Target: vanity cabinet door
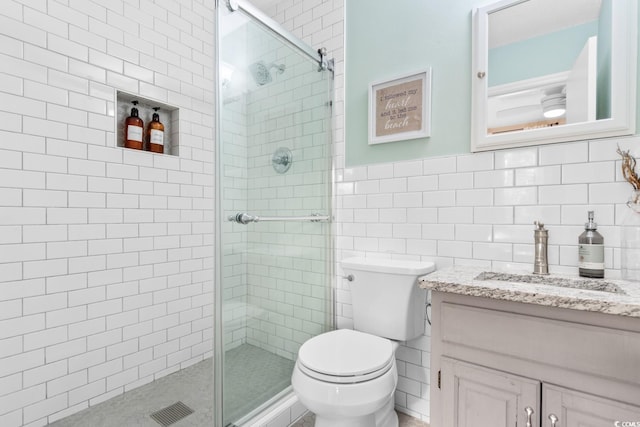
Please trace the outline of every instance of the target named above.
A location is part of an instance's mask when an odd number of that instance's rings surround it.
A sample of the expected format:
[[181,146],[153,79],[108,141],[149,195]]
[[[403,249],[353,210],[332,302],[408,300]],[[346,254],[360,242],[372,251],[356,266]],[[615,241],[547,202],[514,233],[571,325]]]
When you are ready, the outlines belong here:
[[[540,411],[540,382],[522,377],[447,358],[442,358],[441,369],[441,385],[443,401],[443,427],[476,427],[480,426],[503,427],[529,426],[534,427],[539,427]],[[527,414],[528,408],[532,414]]]
[[[625,422],[640,422],[640,407],[633,406],[611,400],[548,384],[543,384],[543,408],[542,427],[589,427],[612,426],[623,426]],[[552,415],[557,419],[554,426]],[[634,400],[640,400],[640,396],[636,396]],[[616,420],[620,423],[615,424]]]

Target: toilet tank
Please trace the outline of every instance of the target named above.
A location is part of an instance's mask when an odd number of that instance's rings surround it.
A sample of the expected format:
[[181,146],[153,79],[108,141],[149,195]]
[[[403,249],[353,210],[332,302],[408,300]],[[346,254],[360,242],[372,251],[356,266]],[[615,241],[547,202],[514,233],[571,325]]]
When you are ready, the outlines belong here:
[[426,290],[419,288],[417,281],[419,277],[432,272],[435,268],[434,263],[429,262],[364,258],[346,258],[340,263],[345,275],[352,275],[353,279],[350,283],[353,315],[354,329],[360,331],[391,339],[404,341],[413,339],[423,334],[425,321],[426,303]]

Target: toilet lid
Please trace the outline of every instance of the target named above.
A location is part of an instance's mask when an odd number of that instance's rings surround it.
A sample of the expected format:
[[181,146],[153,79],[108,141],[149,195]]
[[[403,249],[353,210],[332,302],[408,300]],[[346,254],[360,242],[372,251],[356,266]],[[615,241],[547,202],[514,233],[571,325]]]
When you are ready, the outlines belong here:
[[392,343],[387,339],[348,329],[341,329],[319,335],[306,341],[299,349],[298,362],[307,368],[318,373],[333,376],[351,377],[364,375],[383,370],[388,370],[394,356]]

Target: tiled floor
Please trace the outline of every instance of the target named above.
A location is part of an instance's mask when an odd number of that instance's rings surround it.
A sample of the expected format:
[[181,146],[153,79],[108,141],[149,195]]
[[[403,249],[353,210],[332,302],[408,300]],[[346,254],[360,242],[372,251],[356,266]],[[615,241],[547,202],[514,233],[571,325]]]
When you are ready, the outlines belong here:
[[196,412],[172,425],[172,427],[199,427],[211,424],[213,419],[213,411],[212,359],[208,359],[197,364],[138,388],[50,424],[51,427],[160,427],[158,423],[150,417],[150,414],[173,404],[177,401],[181,401]]
[[248,344],[244,344],[231,350],[227,351],[225,356],[224,411],[225,424],[237,420],[259,406],[290,385],[291,375],[295,362],[260,348]]
[[[192,409],[194,413],[175,423],[171,427],[201,427],[213,425],[213,407],[212,360],[208,359],[197,364],[111,399],[51,424],[51,427],[155,427],[160,426],[149,415],[178,401],[182,402]],[[244,345],[228,352],[226,356],[226,375],[230,380],[226,390],[227,397],[231,397],[231,405],[226,408],[226,413],[232,416],[244,414],[248,407],[253,407],[288,385],[293,362],[252,346]],[[429,425],[399,412],[400,427],[429,427]],[[291,427],[313,427],[315,418],[313,414],[308,414]],[[261,378],[259,388],[254,382],[257,376]]]
[[[212,359],[208,359],[197,364],[96,405],[51,424],[52,427],[160,427],[149,415],[180,400],[195,411],[171,427],[198,427],[211,426],[213,422],[213,388]],[[225,359],[225,375],[229,380],[225,390],[225,395],[228,399],[225,403],[225,418],[232,420],[243,415],[289,385],[290,377],[294,362],[253,346],[245,344],[227,352]]]
[[[429,424],[426,423],[402,413],[398,412],[399,423],[399,427],[429,427]],[[314,414],[308,412],[308,414],[291,426],[292,427],[313,427],[315,418]]]

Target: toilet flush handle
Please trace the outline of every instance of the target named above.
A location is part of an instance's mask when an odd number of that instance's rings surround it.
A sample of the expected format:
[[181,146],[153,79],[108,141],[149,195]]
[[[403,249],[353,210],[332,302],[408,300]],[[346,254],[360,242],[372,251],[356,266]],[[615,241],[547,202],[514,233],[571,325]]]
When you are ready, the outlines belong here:
[[350,275],[342,276],[342,278],[343,278],[350,282],[352,282],[355,278],[353,274],[348,274]]

